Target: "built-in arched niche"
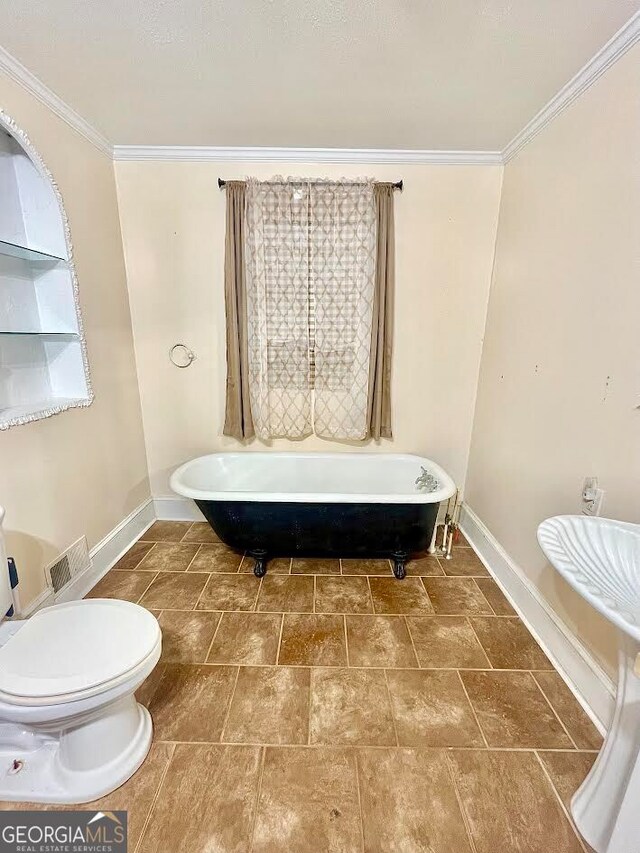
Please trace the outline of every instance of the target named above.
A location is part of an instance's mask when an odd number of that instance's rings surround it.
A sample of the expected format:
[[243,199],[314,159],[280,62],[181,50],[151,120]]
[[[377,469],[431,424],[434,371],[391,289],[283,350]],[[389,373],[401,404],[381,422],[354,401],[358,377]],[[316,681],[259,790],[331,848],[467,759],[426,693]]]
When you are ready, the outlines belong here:
[[0,109],[0,430],[54,415],[73,407],[88,406],[93,400],[78,294],[69,227],[60,193],[51,175],[26,135],[9,116]]

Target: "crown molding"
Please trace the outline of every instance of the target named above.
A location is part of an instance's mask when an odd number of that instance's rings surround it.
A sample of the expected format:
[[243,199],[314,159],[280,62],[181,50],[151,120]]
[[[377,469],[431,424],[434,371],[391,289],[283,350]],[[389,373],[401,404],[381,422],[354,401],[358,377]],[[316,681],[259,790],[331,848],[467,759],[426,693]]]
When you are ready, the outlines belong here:
[[109,141],[16,59],[0,46],[0,71],[4,71],[8,76],[27,90],[67,124],[91,143],[101,152],[112,159],[113,154],[113,147]]
[[507,163],[548,124],[570,105],[594,83],[634,45],[640,40],[640,11],[625,24],[527,124],[502,151],[503,162]]
[[569,106],[597,80],[640,39],[640,12],[637,12],[527,124],[508,144],[502,151],[481,151],[381,149],[191,146],[170,146],[112,145],[106,138],[3,48],[0,46],[0,69],[26,89],[101,152],[117,161],[143,161],[148,160],[194,162],[265,162],[403,165],[500,165],[509,161],[548,124]]
[[498,151],[454,151],[387,149],[296,148],[276,147],[224,147],[202,146],[149,146],[115,145],[114,150],[114,161],[143,161],[147,160],[166,161],[201,162],[209,161],[218,162],[264,162],[358,164],[434,165],[501,165],[503,155]]

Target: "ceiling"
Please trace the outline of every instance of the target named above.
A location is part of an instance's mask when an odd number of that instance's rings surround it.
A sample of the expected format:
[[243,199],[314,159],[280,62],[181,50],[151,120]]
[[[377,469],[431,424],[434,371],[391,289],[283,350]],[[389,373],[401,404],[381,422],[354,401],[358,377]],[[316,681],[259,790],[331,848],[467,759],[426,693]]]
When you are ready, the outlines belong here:
[[640,0],[313,0],[2,0],[0,7],[0,44],[109,140],[115,144],[429,149],[434,150],[500,150],[640,7]]

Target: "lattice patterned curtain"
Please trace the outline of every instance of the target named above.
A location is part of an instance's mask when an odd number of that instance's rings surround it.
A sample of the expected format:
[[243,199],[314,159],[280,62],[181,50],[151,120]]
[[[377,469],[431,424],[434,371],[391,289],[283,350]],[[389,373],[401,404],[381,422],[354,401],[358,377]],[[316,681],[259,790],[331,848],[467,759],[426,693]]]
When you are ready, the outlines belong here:
[[312,433],[312,382],[310,353],[309,278],[308,273],[309,251],[309,194],[307,185],[282,182],[260,182],[250,179],[246,188],[246,253],[250,399],[255,433],[262,438],[285,437],[300,438]]
[[[391,435],[389,417],[380,418],[378,400],[388,402],[391,288],[393,283],[393,256],[380,249],[393,244],[393,218],[380,217],[381,203],[388,206],[393,189],[369,180],[343,182],[275,179],[264,183],[250,178],[245,187],[244,258],[246,277],[231,274],[229,264],[226,277],[229,293],[234,294],[233,279],[246,287],[247,364],[238,364],[242,377],[248,375],[251,416],[256,435],[264,439],[279,437],[301,438],[314,432],[325,438],[354,440]],[[250,437],[250,430],[224,430],[237,437]],[[228,369],[235,373],[238,359],[228,359]],[[239,377],[233,377],[232,387],[238,387]]]
[[376,239],[376,220],[372,181],[361,183],[315,183],[310,185],[309,246],[309,277],[310,311],[315,372],[313,427],[318,436],[336,439],[364,439],[367,434],[367,404],[370,364],[372,311],[373,307]]

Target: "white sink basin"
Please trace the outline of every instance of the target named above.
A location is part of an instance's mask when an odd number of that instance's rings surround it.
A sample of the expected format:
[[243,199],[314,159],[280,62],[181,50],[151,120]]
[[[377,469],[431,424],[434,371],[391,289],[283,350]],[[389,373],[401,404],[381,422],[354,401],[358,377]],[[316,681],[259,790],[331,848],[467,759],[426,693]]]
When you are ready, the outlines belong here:
[[545,554],[556,569],[575,590],[610,621],[633,638],[640,641],[640,525],[594,517],[565,515],[548,519],[538,528],[538,540]]
[[640,525],[586,516],[559,516],[545,520],[538,528],[538,541],[548,559],[565,580],[590,604],[619,629],[618,684],[614,717],[598,757],[585,781],[572,799],[571,810],[577,827],[596,853],[638,853],[640,846],[640,642]]

